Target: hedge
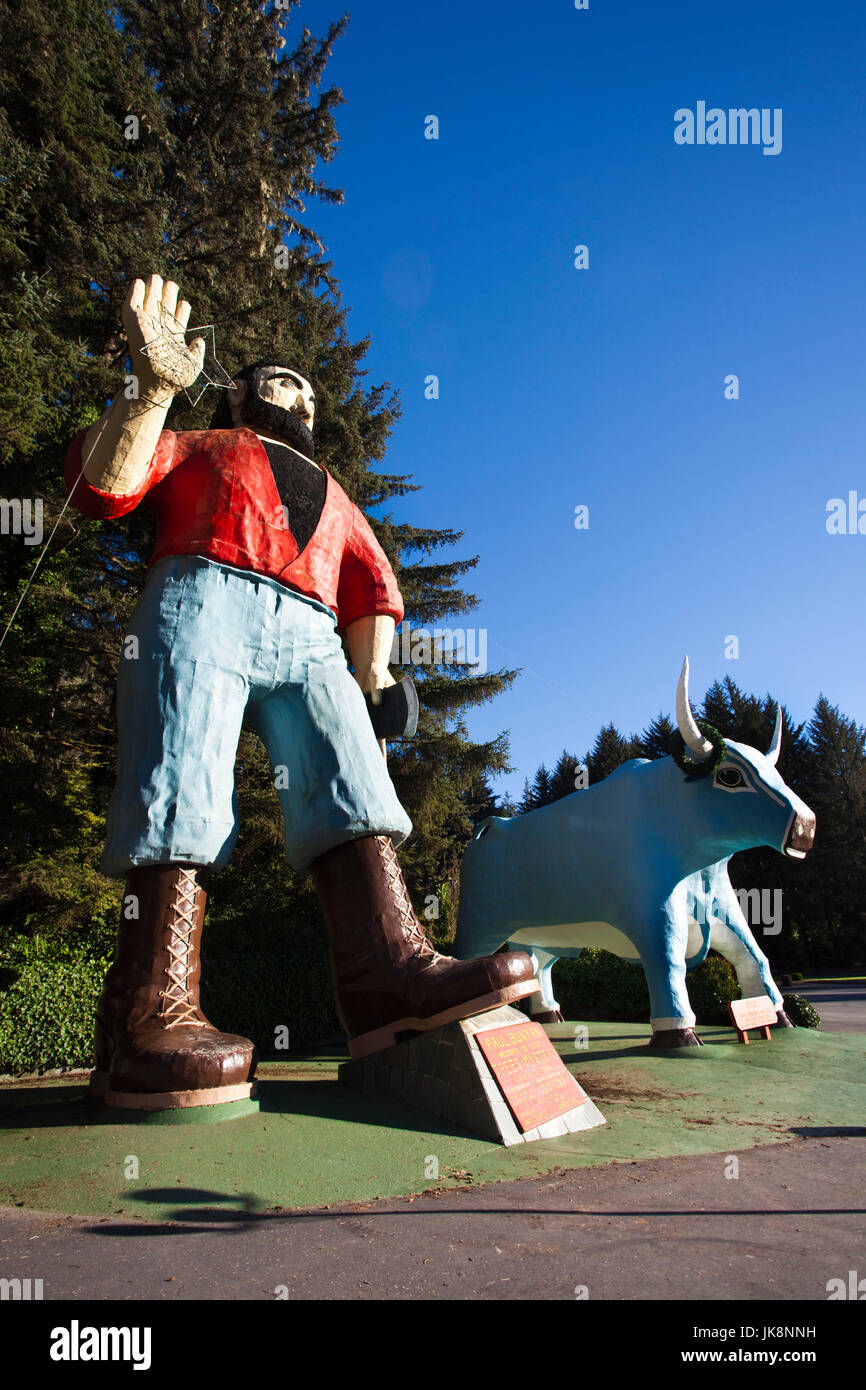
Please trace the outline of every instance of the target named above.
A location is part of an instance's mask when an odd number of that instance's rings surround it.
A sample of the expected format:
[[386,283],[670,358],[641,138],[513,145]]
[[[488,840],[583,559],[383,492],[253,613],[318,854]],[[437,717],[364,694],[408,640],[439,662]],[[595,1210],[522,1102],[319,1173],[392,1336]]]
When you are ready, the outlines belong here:
[[[202,1005],[215,1026],[253,1039],[262,1056],[280,1056],[278,1029],[288,1029],[287,1045],[293,1049],[341,1034],[333,1003],[327,945],[319,922],[301,920],[286,924],[278,914],[263,914],[255,923],[222,920],[209,924],[204,934]],[[67,938],[14,938],[0,950],[0,1073],[18,1075],[58,1068],[83,1068],[92,1065],[93,1017],[109,961],[109,928],[86,943],[69,942]],[[560,961],[554,968],[554,989],[565,1017],[647,1022],[651,1009],[642,967],[588,947],[576,961]],[[727,1024],[726,1002],[740,996],[732,969],[724,959],[711,953],[702,966],[686,977],[689,993],[699,1024]],[[820,1022],[815,1009],[797,995],[785,995],[785,1007],[793,1023],[813,1028]]]
[[[264,916],[254,924],[223,922],[208,923],[203,939],[202,1006],[215,1027],[253,1039],[262,1055],[276,1055],[277,1028],[289,1028],[289,1046],[295,1048],[341,1033],[333,1004],[327,946],[319,924],[293,922],[290,927],[280,920]],[[110,955],[96,955],[92,947],[58,938],[18,938],[0,949],[0,1073],[17,1075],[57,1068],[79,1068],[92,1066],[94,1017]]]
[[[644,973],[640,964],[624,960],[598,948],[586,948],[575,961],[559,960],[553,970],[554,992],[564,1017],[577,1019],[588,1018],[622,1021],[648,1022],[650,1015],[650,1001]],[[728,1024],[726,1006],[729,1001],[741,997],[734,973],[728,962],[712,952],[700,967],[686,976],[687,990],[699,1024]]]

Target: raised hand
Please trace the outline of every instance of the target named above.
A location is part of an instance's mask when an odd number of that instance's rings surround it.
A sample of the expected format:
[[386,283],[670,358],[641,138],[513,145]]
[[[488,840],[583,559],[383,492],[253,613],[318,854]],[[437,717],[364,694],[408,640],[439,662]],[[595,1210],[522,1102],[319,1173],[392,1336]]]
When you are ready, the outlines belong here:
[[82,452],[83,476],[96,488],[115,495],[134,494],[147,473],[175,393],[191,386],[202,371],[205,348],[203,337],[187,346],[184,335],[192,309],[188,301],[178,302],[178,285],[153,274],[146,282],[138,278],[132,283],[123,310],[123,321],[138,389],[133,398],[118,390],[111,405],[85,435]]
[[198,338],[188,346],[184,335],[190,317],[191,305],[186,299],[179,302],[179,286],[171,280],[165,281],[158,275],[151,275],[146,282],[137,278],[132,284],[123,309],[123,321],[135,373],[146,387],[150,381],[173,392],[190,387],[202,371],[205,349],[205,339]]

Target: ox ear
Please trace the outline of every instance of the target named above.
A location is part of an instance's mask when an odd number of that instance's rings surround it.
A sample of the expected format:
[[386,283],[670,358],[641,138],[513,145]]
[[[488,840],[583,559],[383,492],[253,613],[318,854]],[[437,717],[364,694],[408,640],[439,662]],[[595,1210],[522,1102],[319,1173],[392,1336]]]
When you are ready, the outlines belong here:
[[780,752],[782,731],[782,711],[777,705],[776,712],[775,724],[770,746],[766,754],[767,760],[774,766],[777,764]]

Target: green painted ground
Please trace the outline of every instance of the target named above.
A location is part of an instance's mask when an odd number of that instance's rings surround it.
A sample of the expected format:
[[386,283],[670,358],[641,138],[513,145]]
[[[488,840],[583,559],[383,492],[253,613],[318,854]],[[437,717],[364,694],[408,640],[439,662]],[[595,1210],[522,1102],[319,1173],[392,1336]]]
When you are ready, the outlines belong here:
[[609,1122],[596,1130],[507,1149],[430,1120],[407,1106],[339,1087],[335,1078],[340,1055],[309,1057],[260,1067],[261,1111],[223,1124],[172,1125],[93,1123],[80,1080],[0,1086],[0,1203],[71,1213],[188,1220],[194,1214],[255,1212],[368,1200],[633,1159],[734,1150],[788,1140],[804,1129],[862,1127],[866,1118],[866,1035],[775,1029],[772,1041],[738,1045],[729,1029],[700,1029],[707,1046],[670,1053],[650,1052],[644,1025],[591,1023],[588,1049],[575,1052],[573,1024],[548,1029],[562,1056]]

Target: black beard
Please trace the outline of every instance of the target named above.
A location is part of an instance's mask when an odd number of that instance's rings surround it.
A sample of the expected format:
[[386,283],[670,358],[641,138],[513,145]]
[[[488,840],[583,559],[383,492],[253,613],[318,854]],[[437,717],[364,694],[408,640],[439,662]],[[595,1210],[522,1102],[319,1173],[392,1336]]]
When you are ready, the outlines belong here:
[[263,400],[258,395],[246,398],[241,407],[241,419],[244,426],[290,446],[310,459],[314,459],[314,440],[312,432],[306,423],[297,413]]

